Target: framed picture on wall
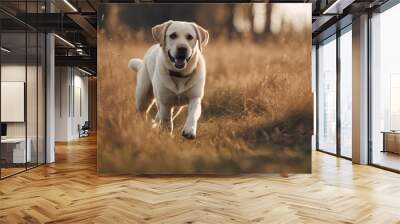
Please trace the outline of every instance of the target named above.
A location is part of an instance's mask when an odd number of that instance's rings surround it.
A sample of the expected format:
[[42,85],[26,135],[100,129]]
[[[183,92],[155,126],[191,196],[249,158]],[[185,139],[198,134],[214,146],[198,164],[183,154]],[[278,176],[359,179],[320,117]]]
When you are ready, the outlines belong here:
[[232,4],[198,4],[103,4],[99,7],[98,56],[98,172],[103,173],[127,174],[208,174],[277,173],[283,172],[296,173],[311,173],[311,138],[313,130],[313,97],[311,91],[311,4],[270,4],[264,3]]

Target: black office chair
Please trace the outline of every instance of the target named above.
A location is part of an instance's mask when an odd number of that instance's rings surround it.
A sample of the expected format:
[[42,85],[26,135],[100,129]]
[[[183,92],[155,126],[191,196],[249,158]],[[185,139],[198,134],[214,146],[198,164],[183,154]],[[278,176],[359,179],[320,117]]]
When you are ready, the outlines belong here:
[[79,134],[79,138],[84,137],[90,136],[89,135],[90,125],[89,121],[85,121],[84,125],[80,127],[80,125],[78,125]]

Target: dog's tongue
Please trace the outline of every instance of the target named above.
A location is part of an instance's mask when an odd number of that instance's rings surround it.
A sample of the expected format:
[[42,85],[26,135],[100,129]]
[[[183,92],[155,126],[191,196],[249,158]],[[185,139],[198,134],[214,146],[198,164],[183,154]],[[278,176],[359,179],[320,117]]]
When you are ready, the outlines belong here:
[[175,63],[175,67],[176,67],[180,69],[184,67],[185,65],[185,59],[176,59]]

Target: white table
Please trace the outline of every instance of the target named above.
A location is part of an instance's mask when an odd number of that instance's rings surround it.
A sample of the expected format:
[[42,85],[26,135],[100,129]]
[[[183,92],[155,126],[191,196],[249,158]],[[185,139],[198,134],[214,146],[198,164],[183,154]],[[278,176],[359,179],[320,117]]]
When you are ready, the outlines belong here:
[[[29,139],[28,137],[25,143],[25,138],[4,138],[6,139],[1,139],[2,149],[3,152],[3,147],[12,147],[13,155],[12,163],[20,163],[31,162],[31,145],[32,143],[30,137]],[[26,152],[25,150],[25,145],[27,141],[27,143]]]

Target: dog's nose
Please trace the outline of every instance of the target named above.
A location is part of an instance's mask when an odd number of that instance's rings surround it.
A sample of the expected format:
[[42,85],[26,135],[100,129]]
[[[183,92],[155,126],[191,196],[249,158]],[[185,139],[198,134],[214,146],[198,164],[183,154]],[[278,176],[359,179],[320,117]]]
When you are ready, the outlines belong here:
[[178,55],[185,55],[186,57],[187,53],[187,48],[185,47],[178,47],[177,50]]

